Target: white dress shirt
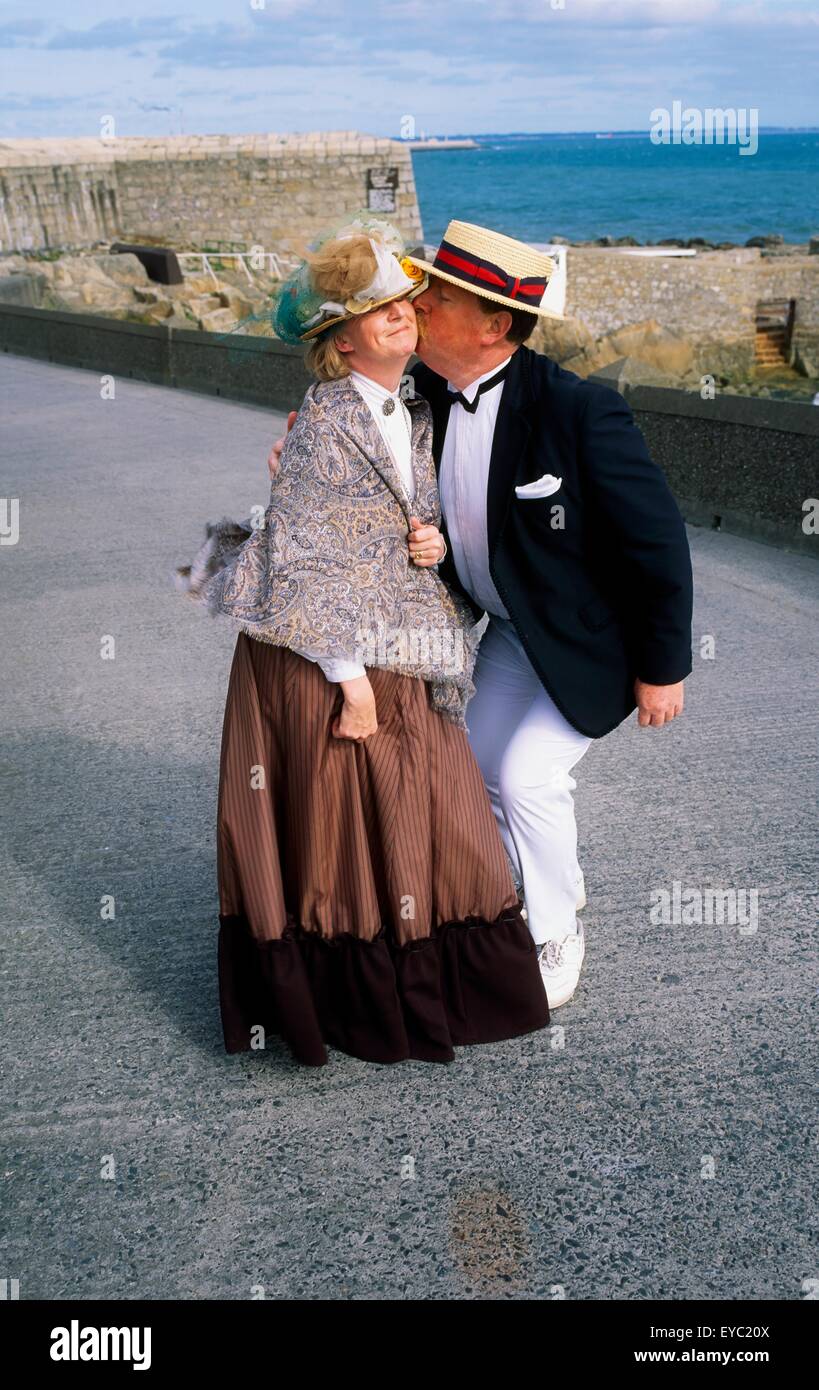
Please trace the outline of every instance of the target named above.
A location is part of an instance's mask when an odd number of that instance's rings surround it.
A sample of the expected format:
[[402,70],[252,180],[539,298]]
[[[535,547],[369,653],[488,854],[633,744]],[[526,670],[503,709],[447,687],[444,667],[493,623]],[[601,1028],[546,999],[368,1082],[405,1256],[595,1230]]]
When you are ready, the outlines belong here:
[[[504,380],[482,394],[475,413],[469,413],[458,401],[451,404],[439,471],[440,500],[458,576],[465,589],[486,611],[508,619],[509,615],[495,587],[489,571],[487,521],[487,495],[489,467],[496,420],[504,384]],[[480,385],[503,369],[512,358],[503,361],[461,390],[461,394],[472,403]],[[454,392],[458,389],[449,381],[448,389]]]
[[[399,390],[391,391],[353,369],[349,377],[370,408],[384,440],[397,467],[409,500],[413,501],[415,494],[415,481],[412,464],[412,422],[410,412],[399,394]],[[395,408],[391,414],[384,414],[383,406],[388,397],[395,401]]]
[[[416,491],[412,460],[412,423],[410,413],[397,391],[391,391],[353,369],[349,377],[369,407],[401,477],[408,499],[412,502]],[[351,655],[339,655],[334,657],[318,656],[309,650],[293,648],[301,655],[317,662],[328,680],[337,682],[352,679],[366,674],[365,666]],[[389,415],[383,412],[383,402],[390,397],[395,401],[395,408]]]

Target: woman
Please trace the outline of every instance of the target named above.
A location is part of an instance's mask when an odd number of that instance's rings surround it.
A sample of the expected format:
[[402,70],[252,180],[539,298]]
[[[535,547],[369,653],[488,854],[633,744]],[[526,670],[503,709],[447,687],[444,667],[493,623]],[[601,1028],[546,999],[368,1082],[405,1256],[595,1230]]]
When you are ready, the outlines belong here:
[[434,571],[444,552],[428,405],[420,399],[403,401],[400,384],[418,336],[410,295],[423,288],[392,227],[363,214],[317,245],[279,297],[274,327],[285,341],[310,343],[306,362],[316,376],[285,444],[262,526],[224,521],[212,527],[192,567],[179,572],[192,595],[239,624],[223,724],[217,830],[220,1002],[226,1050],[263,1046],[267,1032],[282,1034],[299,1062],[325,1064],[328,1044],[368,1061],[452,1061],[454,1046],[513,1037],[546,1026],[550,1017],[535,952],[466,730],[465,717],[477,644],[473,616]]

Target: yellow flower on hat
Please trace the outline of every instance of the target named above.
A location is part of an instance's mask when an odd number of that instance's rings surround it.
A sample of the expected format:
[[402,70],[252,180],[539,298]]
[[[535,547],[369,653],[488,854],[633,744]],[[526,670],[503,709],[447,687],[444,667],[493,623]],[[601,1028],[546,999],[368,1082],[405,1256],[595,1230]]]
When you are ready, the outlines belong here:
[[408,277],[412,280],[414,284],[418,284],[424,277],[424,271],[415,265],[407,256],[399,260],[400,267]]

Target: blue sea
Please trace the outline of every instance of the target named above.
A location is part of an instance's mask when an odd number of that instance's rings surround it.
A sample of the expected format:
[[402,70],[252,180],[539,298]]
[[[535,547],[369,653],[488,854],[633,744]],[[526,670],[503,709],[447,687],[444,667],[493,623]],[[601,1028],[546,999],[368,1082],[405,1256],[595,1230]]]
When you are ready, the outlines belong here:
[[647,133],[596,138],[592,135],[474,135],[480,147],[472,151],[414,151],[413,161],[426,243],[437,243],[451,217],[478,223],[530,242],[546,242],[556,234],[574,241],[630,235],[643,242],[678,236],[742,243],[754,234],[780,233],[787,242],[803,242],[819,231],[819,131],[767,133],[760,130],[756,154],[740,154],[738,145],[654,145]]

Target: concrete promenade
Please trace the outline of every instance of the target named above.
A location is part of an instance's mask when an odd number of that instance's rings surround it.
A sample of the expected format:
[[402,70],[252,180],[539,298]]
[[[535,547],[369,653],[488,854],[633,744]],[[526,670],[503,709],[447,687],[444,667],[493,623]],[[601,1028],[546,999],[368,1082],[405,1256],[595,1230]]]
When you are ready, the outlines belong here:
[[[593,746],[578,769],[577,811],[588,896],[586,965],[575,1001],[554,1013],[555,1028],[496,1046],[460,1049],[452,1066],[365,1064],[334,1051],[325,1069],[299,1068],[276,1039],[264,1054],[225,1055],[218,1016],[214,831],[221,717],[235,632],[189,605],[171,586],[172,569],[192,556],[207,522],[267,502],[266,456],[283,417],[258,408],[117,379],[115,400],[104,399],[98,373],[7,356],[0,358],[1,496],[20,498],[20,542],[0,547],[2,918],[0,969],[2,1120],[0,1277],[20,1279],[20,1298],[249,1298],[260,1284],[269,1299],[798,1299],[819,1268],[810,1222],[819,1129],[812,1090],[816,1072],[816,623],[819,570],[813,560],[716,532],[691,529],[697,586],[694,669],[684,719],[662,731],[639,730],[633,720]],[[651,893],[679,882],[686,889],[758,890],[757,926],[650,922]],[[701,635],[714,637],[714,660],[699,657]],[[115,896],[115,920],[100,917],[103,895]],[[115,638],[115,660],[100,659],[103,637]]]

